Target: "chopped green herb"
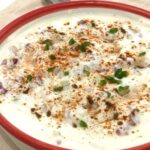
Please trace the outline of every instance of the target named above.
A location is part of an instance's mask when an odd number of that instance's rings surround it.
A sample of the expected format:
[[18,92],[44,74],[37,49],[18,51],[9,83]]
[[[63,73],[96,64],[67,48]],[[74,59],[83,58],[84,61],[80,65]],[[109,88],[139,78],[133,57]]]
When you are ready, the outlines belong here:
[[51,60],[55,60],[56,58],[56,56],[54,55],[49,55],[49,59]]
[[107,83],[107,81],[105,80],[100,80],[99,85],[101,86],[105,86]]
[[47,70],[49,73],[54,71],[55,68],[53,67],[48,68]]
[[32,76],[31,75],[27,75],[26,80],[27,82],[31,82],[32,80]]
[[90,68],[88,66],[84,66],[83,71],[83,73],[87,76],[91,75],[90,74]]
[[129,93],[130,91],[129,86],[119,86],[118,90],[117,88],[116,91],[120,96],[123,96]]
[[128,76],[128,72],[126,71],[122,71],[122,68],[118,69],[115,71],[115,77],[119,78],[120,79],[121,79]]
[[48,39],[47,39],[42,43],[52,45],[52,41]]
[[85,121],[81,120],[80,120],[79,124],[81,128],[85,128],[84,129],[88,127],[87,123]]
[[72,45],[76,43],[76,41],[72,38],[71,40],[70,38],[69,45]]
[[107,95],[108,99],[109,98],[111,97],[111,93],[107,91],[105,91]]
[[113,34],[117,32],[118,30],[118,28],[111,28],[109,31],[109,33]]
[[89,42],[85,42],[79,45],[78,44],[78,48],[80,49],[80,52],[86,52],[87,47],[92,43]]
[[43,42],[45,45],[44,50],[47,51],[51,48],[49,47],[52,46],[52,41],[48,39],[47,39]]
[[138,54],[140,55],[138,56],[142,57],[140,56],[145,56],[146,52],[142,52]]
[[86,52],[86,48],[82,45],[78,45],[78,47],[80,50],[80,52]]
[[53,88],[53,91],[56,92],[60,92],[64,89],[63,86],[57,86]]
[[108,82],[111,83],[120,84],[121,82],[121,80],[116,79],[112,76],[107,76],[105,77]]
[[64,76],[68,76],[69,75],[69,71],[64,71]]
[[48,51],[49,49],[49,45],[47,43],[44,48],[45,51]]
[[18,101],[18,99],[16,98],[11,100],[14,102]]

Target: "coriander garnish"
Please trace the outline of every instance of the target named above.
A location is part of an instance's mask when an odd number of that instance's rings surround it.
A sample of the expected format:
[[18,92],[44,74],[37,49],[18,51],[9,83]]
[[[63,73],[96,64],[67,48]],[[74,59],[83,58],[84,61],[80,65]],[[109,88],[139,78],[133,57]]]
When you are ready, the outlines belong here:
[[88,127],[87,123],[85,121],[81,120],[80,119],[79,125],[80,127],[85,129],[86,128]]
[[80,52],[86,52],[87,47],[92,43],[89,42],[85,42],[79,45],[78,44],[78,48],[80,49]]
[[76,41],[72,38],[71,40],[70,38],[69,45],[72,45],[76,43]]
[[45,51],[48,51],[49,49],[49,45],[47,43],[44,48]]
[[118,90],[117,88],[116,91],[120,96],[123,96],[129,93],[130,91],[129,86],[119,86]]
[[63,86],[57,86],[53,88],[53,91],[56,92],[60,92],[64,89]]
[[105,86],[107,83],[107,81],[105,80],[100,80],[99,85],[101,86]]
[[53,67],[48,68],[47,70],[49,73],[54,71],[55,68]]
[[54,55],[49,55],[49,59],[51,60],[55,60],[56,58],[56,56]]
[[107,98],[110,98],[111,97],[111,93],[107,91],[105,91],[107,95]]
[[48,39],[46,39],[46,40],[42,42],[45,44],[47,44],[52,45],[52,41]]
[[111,28],[109,31],[109,33],[113,34],[117,32],[118,30],[118,28]]
[[112,76],[107,76],[105,77],[108,82],[111,83],[120,84],[121,82],[121,80],[116,79]]
[[83,71],[83,73],[87,76],[91,75],[90,74],[90,68],[88,66],[84,66]]
[[118,68],[115,72],[115,77],[117,77],[117,78],[121,79],[128,76],[128,72],[127,71],[123,71],[121,67],[119,70]]
[[47,39],[44,41],[43,42],[45,45],[44,50],[47,51],[49,50],[50,46],[52,46],[52,41],[48,39]]
[[68,76],[69,75],[69,71],[64,71],[64,76]]
[[31,75],[27,75],[26,80],[27,82],[31,82],[32,80],[32,76]]
[[140,58],[141,56],[145,56],[146,54],[146,52],[143,52],[139,53]]

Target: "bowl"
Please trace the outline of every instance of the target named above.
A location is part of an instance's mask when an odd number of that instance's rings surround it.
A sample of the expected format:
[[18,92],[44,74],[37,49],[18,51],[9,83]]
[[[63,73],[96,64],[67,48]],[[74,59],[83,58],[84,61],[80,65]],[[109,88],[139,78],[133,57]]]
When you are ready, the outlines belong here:
[[[121,17],[130,19],[137,23],[142,22],[143,26],[144,24],[148,25],[149,23],[150,13],[147,11],[139,8],[124,4],[106,1],[76,1],[74,2],[66,2],[53,5],[46,6],[32,11],[16,19],[4,27],[0,32],[0,43],[3,48],[3,45],[11,44],[12,41],[19,36],[31,31],[32,31],[33,27],[37,27],[40,25],[45,25],[46,20],[58,20],[61,18],[66,19],[69,17],[76,17],[81,15],[81,14],[85,15],[89,14],[94,15],[99,14],[104,15],[104,17],[114,14],[112,15],[116,17]],[[67,149],[62,147],[51,144],[47,141],[43,140],[44,138],[41,141],[40,137],[37,137],[36,134],[40,135],[41,131],[36,130],[34,131],[34,122],[31,127],[27,122],[29,118],[25,115],[24,118],[20,118],[16,113],[12,118],[10,111],[4,113],[0,103],[0,110],[2,110],[0,116],[0,125],[2,129],[8,134],[19,147],[26,149],[52,150],[60,150]],[[142,141],[137,145],[133,147],[129,143],[129,146],[123,148],[134,150],[146,150],[150,149],[150,142],[145,143]],[[13,106],[9,106],[6,110],[10,110]],[[17,122],[16,124],[16,120],[20,120]]]

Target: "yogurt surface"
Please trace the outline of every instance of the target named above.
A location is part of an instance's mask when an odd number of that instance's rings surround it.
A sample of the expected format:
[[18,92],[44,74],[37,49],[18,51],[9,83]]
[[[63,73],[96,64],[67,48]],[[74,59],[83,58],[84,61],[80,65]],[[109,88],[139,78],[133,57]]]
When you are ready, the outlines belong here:
[[0,111],[12,124],[26,133],[44,142],[60,146],[66,148],[82,150],[85,149],[89,150],[110,149],[121,149],[132,147],[149,142],[150,131],[148,129],[150,125],[150,59],[150,28],[149,30],[150,22],[145,18],[115,10],[98,9],[86,8],[58,12],[39,18],[19,29],[6,39],[0,47]]

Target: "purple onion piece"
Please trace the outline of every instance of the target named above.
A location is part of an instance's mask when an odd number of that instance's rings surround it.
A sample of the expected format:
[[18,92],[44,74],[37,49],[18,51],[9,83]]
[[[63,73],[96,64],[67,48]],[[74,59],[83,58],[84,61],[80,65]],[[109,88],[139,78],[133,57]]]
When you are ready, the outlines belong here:
[[25,46],[25,48],[29,48],[30,47],[30,43],[27,43]]
[[58,67],[55,68],[53,73],[55,74],[53,75],[58,75],[61,71],[62,70]]
[[13,45],[14,46],[12,46],[8,49],[16,56],[18,51],[17,47]]
[[60,140],[58,140],[56,141],[57,145],[61,145],[62,143],[62,141]]
[[9,60],[5,59],[1,62],[1,65],[9,67],[12,67],[18,63],[18,59],[17,58],[13,58]]
[[5,65],[3,66],[7,65],[7,59],[3,59],[5,60],[2,60],[1,65]]
[[128,123],[130,124],[128,125],[135,126],[138,124],[131,118]]
[[86,21],[84,20],[80,20],[78,23],[78,25],[81,25],[86,24]]
[[4,89],[0,89],[0,95],[3,94],[7,93],[7,90],[3,88]]
[[0,90],[3,86],[1,82],[0,81]]
[[129,134],[130,126],[126,125],[120,127],[116,130],[116,134],[120,136],[125,136]]
[[3,94],[7,93],[7,91],[3,86],[1,82],[0,83],[0,95]]
[[132,126],[137,126],[135,125],[139,124],[140,120],[139,121],[139,117],[138,113],[139,115],[139,110],[137,109],[133,109],[131,112],[130,116],[129,114],[129,119],[128,124]]
[[17,58],[13,58],[12,60],[14,65],[16,65],[18,63],[18,59]]
[[124,129],[120,129],[120,128],[116,130],[116,134],[119,136],[124,136],[128,135],[128,131]]

